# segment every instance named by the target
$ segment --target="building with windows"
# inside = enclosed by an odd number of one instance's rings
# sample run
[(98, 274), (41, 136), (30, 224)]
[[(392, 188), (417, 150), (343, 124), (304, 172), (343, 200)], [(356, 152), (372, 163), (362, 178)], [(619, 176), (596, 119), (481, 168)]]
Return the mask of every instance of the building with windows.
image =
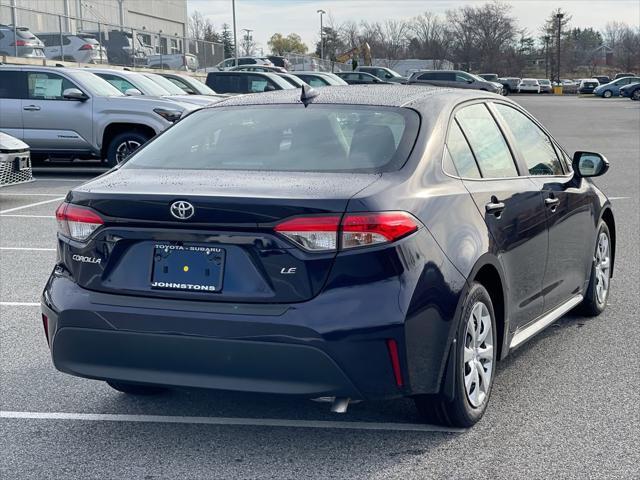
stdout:
[(0, 23), (17, 25), (27, 27), (37, 35), (40, 32), (66, 32), (75, 33), (83, 31), (134, 30), (143, 43), (153, 48), (155, 52), (164, 54), (182, 52), (188, 32), (187, 0), (0, 0)]

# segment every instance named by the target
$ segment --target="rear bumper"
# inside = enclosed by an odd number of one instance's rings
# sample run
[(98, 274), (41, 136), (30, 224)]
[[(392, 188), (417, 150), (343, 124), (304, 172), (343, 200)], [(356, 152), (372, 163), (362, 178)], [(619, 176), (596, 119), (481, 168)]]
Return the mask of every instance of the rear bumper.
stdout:
[[(42, 311), (48, 317), (47, 330), (53, 363), (58, 370), (74, 375), (98, 379), (162, 385), (301, 395), (309, 397), (326, 396), (343, 396), (355, 399), (384, 399), (438, 391), (452, 338), (455, 314), (465, 282), (426, 232), (422, 231), (392, 247), (345, 255), (335, 265), (322, 293), (306, 302), (287, 304), (243, 304), (142, 297), (97, 292), (81, 288), (66, 273), (54, 270), (43, 292)], [(397, 344), (403, 384), (397, 384), (387, 343), (391, 338)], [(369, 270), (364, 272), (362, 254)]]

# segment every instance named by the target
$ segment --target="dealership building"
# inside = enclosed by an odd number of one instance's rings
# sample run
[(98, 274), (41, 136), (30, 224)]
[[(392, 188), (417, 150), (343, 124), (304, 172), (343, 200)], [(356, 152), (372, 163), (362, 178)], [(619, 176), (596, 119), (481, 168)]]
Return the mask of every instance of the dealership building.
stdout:
[(187, 0), (0, 0), (0, 23), (11, 24), (27, 27), (33, 32), (69, 32), (121, 29), (129, 30), (134, 29), (146, 44), (152, 46), (159, 53), (169, 53), (173, 51), (182, 51), (183, 41), (188, 35), (188, 23)]

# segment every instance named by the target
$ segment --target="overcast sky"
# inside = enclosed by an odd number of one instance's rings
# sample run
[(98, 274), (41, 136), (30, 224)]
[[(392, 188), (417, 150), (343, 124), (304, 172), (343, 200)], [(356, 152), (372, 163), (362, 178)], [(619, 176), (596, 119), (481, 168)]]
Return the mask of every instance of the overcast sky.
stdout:
[[(336, 24), (349, 20), (358, 21), (383, 21), (387, 19), (407, 19), (428, 10), (442, 15), (446, 10), (466, 5), (487, 3), (483, 0), (431, 0), (272, 0), (236, 0), (236, 12), (238, 33), (240, 37), (243, 28), (253, 29), (254, 40), (267, 51), (267, 40), (275, 31), (285, 35), (294, 32), (299, 34), (311, 51), (319, 37), (319, 16), (315, 11), (322, 9), (332, 16)], [(513, 0), (505, 2), (512, 6), (512, 14), (517, 20), (519, 27), (527, 29), (537, 37), (539, 28), (551, 11), (559, 6), (572, 15), (572, 27), (593, 27), (601, 30), (608, 21), (622, 21), (635, 26), (640, 25), (640, 0)], [(188, 0), (189, 13), (199, 10), (213, 22), (218, 31), (224, 22), (232, 25), (232, 17), (231, 0)]]

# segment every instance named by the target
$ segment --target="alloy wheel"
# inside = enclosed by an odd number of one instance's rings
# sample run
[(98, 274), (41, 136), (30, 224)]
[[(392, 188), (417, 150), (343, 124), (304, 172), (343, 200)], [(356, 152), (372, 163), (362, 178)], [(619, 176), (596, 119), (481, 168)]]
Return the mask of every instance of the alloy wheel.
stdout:
[(607, 296), (609, 287), (610, 275), (610, 242), (607, 233), (603, 231), (599, 234), (595, 257), (595, 290), (598, 303), (601, 305), (605, 303)]
[(612, 96), (612, 92), (610, 90), (606, 90), (603, 94), (604, 98), (610, 98)]
[(640, 89), (636, 89), (633, 93), (632, 95), (632, 99), (638, 101), (636, 100), (640, 100)]
[(476, 408), (480, 407), (486, 399), (491, 385), (493, 371), (494, 353), (492, 322), (487, 306), (482, 302), (476, 302), (471, 310), (466, 326), (464, 352), (464, 380), (466, 395), (471, 405)]
[(118, 164), (122, 162), (136, 150), (141, 146), (141, 143), (135, 140), (127, 140), (118, 145), (116, 152), (116, 160)]

